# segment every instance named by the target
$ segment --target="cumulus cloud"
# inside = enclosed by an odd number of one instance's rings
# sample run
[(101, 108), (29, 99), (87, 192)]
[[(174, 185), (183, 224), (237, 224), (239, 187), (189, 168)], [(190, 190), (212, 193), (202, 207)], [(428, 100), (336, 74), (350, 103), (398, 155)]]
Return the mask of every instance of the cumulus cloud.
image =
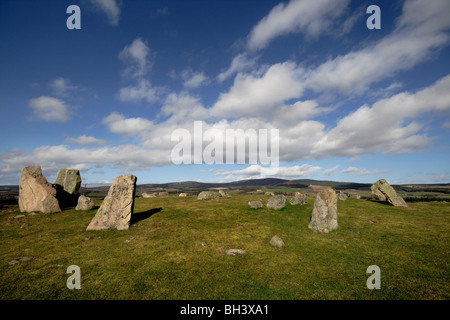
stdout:
[(143, 76), (150, 70), (152, 63), (150, 60), (152, 53), (150, 49), (147, 45), (141, 38), (137, 38), (129, 45), (124, 47), (124, 48), (119, 54), (119, 58), (123, 61), (128, 65), (126, 69), (122, 72), (123, 76), (127, 78), (139, 78)]
[(108, 127), (111, 132), (123, 135), (133, 135), (141, 133), (150, 130), (154, 126), (152, 121), (139, 117), (135, 118), (126, 118), (122, 115), (118, 113), (114, 112), (102, 120), (102, 123), (108, 126)]
[(90, 0), (90, 1), (94, 6), (97, 10), (102, 11), (108, 17), (108, 21), (111, 25), (116, 26), (119, 24), (120, 16), (120, 12), (121, 14), (120, 8), (117, 1), (115, 0)]
[(330, 156), (352, 156), (384, 150), (388, 153), (402, 153), (410, 151), (416, 151), (431, 143), (430, 138), (425, 135), (417, 133), (421, 130), (421, 125), (415, 121), (408, 122), (408, 119), (413, 119), (426, 112), (442, 112), (450, 109), (450, 74), (430, 86), (415, 93), (402, 92), (391, 97), (375, 102), (372, 107), (365, 105), (339, 120), (336, 126), (326, 133), (314, 146), (310, 153), (319, 158)]
[(82, 135), (80, 136), (75, 138), (69, 137), (65, 139), (65, 142), (70, 144), (83, 145), (81, 146), (101, 145), (105, 144), (108, 142), (106, 140), (98, 139), (94, 137), (90, 136)]
[(29, 100), (29, 106), (33, 111), (31, 119), (36, 120), (41, 120), (49, 122), (67, 122), (70, 118), (71, 113), (70, 108), (63, 100), (57, 98), (45, 96), (40, 97)]
[(239, 73), (236, 77), (233, 85), (228, 92), (221, 94), (218, 100), (211, 109), (211, 115), (221, 118), (226, 117), (252, 116), (264, 114), (267, 108), (272, 108), (280, 104), (289, 99), (301, 97), (304, 87), (302, 79), (303, 72), (293, 61), (275, 64), (269, 67), (262, 75), (254, 74), (245, 74)]
[(433, 2), (433, 7), (425, 0), (405, 1), (402, 14), (396, 28), (392, 33), (378, 41), (359, 50), (352, 51), (344, 55), (340, 55), (325, 62), (311, 72), (306, 82), (306, 86), (317, 92), (332, 91), (347, 94), (361, 94), (367, 91), (371, 84), (392, 76), (400, 71), (407, 70), (430, 57), (433, 50), (448, 45), (449, 36), (446, 32), (450, 26), (448, 15), (450, 8), (450, 2), (443, 0)]
[(216, 176), (225, 176), (225, 180), (236, 180), (256, 178), (262, 178), (271, 176), (275, 176), (279, 178), (293, 179), (298, 178), (307, 177), (311, 176), (320, 171), (320, 167), (314, 166), (307, 164), (302, 165), (286, 166), (282, 166), (278, 168), (268, 168), (258, 165), (251, 165), (243, 169), (227, 171), (223, 170), (219, 170), (213, 173)]
[(276, 37), (295, 32), (302, 32), (309, 36), (317, 36), (330, 27), (335, 19), (341, 15), (348, 4), (350, 0), (292, 0), (287, 4), (281, 3), (274, 7), (267, 16), (264, 17), (253, 29), (249, 35), (247, 45), (250, 50), (257, 50), (265, 47)]
[(157, 101), (160, 97), (161, 93), (163, 92), (163, 88), (159, 87), (153, 87), (149, 80), (143, 79), (139, 79), (136, 84), (124, 87), (120, 89), (118, 95), (117, 94), (118, 99), (124, 102), (130, 102), (137, 103), (143, 101), (145, 101), (149, 103), (153, 103)]

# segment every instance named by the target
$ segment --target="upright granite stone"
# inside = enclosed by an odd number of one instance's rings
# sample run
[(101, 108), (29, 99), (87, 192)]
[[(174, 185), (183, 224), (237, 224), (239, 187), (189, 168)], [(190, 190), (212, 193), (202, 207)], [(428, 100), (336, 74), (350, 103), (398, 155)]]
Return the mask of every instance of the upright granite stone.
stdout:
[(63, 189), (63, 190), (69, 194), (74, 195), (78, 195), (81, 183), (81, 177), (78, 169), (59, 169), (58, 172), (57, 177), (54, 183), (54, 185), (60, 185)]
[(311, 220), (309, 226), (310, 229), (323, 233), (327, 233), (338, 228), (337, 217), (337, 197), (336, 192), (332, 189), (324, 189), (318, 193), (315, 200)]
[(396, 191), (389, 184), (385, 179), (380, 179), (371, 186), (372, 195), (372, 199), (387, 202), (397, 207), (407, 207), (407, 205), (403, 198), (397, 195)]
[(269, 199), (266, 205), (268, 209), (269, 208), (272, 209), (279, 210), (285, 207), (286, 201), (286, 197), (283, 195), (276, 195), (269, 198)]
[(57, 191), (56, 196), (59, 202), (61, 207), (65, 207), (76, 206), (78, 201), (80, 185), (81, 185), (81, 177), (78, 169), (59, 169), (56, 180), (53, 184)]
[(115, 228), (119, 230), (129, 230), (129, 223), (134, 206), (134, 200), (137, 178), (133, 175), (123, 175), (116, 178), (110, 188), (106, 197), (103, 201), (95, 216), (87, 227), (86, 231), (95, 230), (101, 230), (111, 228)]
[(59, 203), (56, 197), (56, 190), (51, 183), (48, 183), (46, 179), (42, 174), (41, 168), (38, 164), (33, 166), (29, 166), (22, 169), (19, 185), (19, 208), (21, 212), (32, 212), (36, 211), (46, 213), (51, 213), (60, 212), (61, 210)]
[(289, 201), (291, 205), (302, 205), (307, 203), (307, 198), (306, 194), (302, 194), (301, 193), (294, 195)]

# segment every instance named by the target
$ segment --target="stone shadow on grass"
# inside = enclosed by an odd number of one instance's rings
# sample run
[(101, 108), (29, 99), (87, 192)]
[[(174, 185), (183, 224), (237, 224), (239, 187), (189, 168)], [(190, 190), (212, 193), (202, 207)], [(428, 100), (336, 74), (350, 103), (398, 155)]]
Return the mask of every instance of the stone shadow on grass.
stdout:
[(159, 212), (163, 210), (163, 208), (155, 208), (143, 212), (133, 213), (131, 216), (129, 224), (130, 226), (142, 220), (146, 219)]

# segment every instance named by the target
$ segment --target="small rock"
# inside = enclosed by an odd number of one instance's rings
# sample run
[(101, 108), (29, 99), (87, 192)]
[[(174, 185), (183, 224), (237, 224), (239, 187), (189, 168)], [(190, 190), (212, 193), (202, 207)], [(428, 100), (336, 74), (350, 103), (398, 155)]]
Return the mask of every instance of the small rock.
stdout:
[(14, 218), (16, 219), (23, 218), (26, 216), (24, 215), (16, 215)]
[(27, 215), (31, 216), (35, 216), (38, 214), (36, 212), (32, 212)]
[(181, 193), (180, 192), (179, 197), (185, 197), (188, 195), (185, 193)]
[(233, 256), (246, 254), (246, 251), (241, 249), (230, 249), (226, 251), (226, 254), (230, 256)]
[(280, 248), (284, 246), (285, 245), (283, 241), (280, 237), (276, 236), (275, 236), (270, 240), (270, 244), (274, 247), (276, 247)]
[(124, 243), (128, 243), (131, 242), (131, 239), (128, 239), (124, 240)]
[(11, 266), (16, 264), (22, 262), (30, 261), (35, 259), (35, 257), (31, 256), (27, 257), (23, 257), (17, 258), (7, 263), (10, 265), (11, 265)]
[(272, 196), (268, 201), (266, 205), (267, 207), (268, 208), (278, 210), (279, 210), (285, 207), (286, 201), (286, 197), (283, 195), (274, 195), (276, 196)]
[(249, 203), (248, 201), (248, 206), (251, 208), (255, 209), (262, 208), (263, 206), (262, 202), (260, 201), (250, 201)]
[(368, 220), (363, 222), (367, 223), (372, 224), (374, 223), (374, 222), (370, 220)]

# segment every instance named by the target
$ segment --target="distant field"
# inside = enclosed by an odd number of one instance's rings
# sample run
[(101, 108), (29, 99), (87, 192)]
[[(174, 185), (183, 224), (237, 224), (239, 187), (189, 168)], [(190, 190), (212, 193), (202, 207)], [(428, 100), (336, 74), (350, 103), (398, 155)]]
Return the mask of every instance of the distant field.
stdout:
[[(247, 207), (247, 201), (262, 199), (266, 202), (269, 197), (261, 195), (235, 195), (230, 198), (199, 201), (193, 196), (185, 198), (180, 197), (136, 199), (133, 223), (128, 231), (107, 230), (103, 231), (84, 231), (97, 210), (85, 211), (66, 210), (61, 213), (29, 215), (21, 218), (16, 205), (7, 205), (0, 212), (0, 299), (219, 299), (449, 299), (449, 230), (450, 204), (443, 202), (411, 202), (408, 208), (396, 208), (379, 202), (351, 199), (338, 202), (338, 229), (328, 234), (319, 234), (308, 229), (314, 198), (310, 197), (304, 206), (287, 206), (279, 212), (265, 208), (256, 210)], [(81, 268), (81, 290), (68, 290), (66, 268), (75, 264)], [(381, 268), (381, 290), (368, 290), (366, 268), (375, 264)], [(268, 243), (275, 234), (281, 237), (286, 245), (282, 248), (274, 248)], [(247, 253), (241, 256), (227, 256), (224, 251), (232, 248), (244, 249)], [(12, 265), (7, 263), (17, 258), (31, 256), (36, 259)]]

